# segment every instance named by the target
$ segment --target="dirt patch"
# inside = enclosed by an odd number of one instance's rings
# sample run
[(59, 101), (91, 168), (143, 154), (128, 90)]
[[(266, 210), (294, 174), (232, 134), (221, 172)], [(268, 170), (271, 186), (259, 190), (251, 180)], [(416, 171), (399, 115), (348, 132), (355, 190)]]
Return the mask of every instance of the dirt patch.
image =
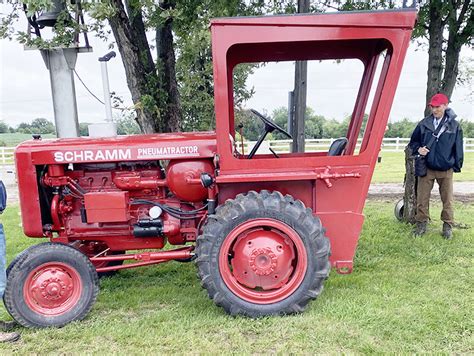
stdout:
[[(385, 193), (369, 193), (366, 200), (372, 200), (388, 202), (392, 202), (394, 203), (403, 198), (403, 194)], [(454, 198), (456, 202), (467, 203), (474, 203), (474, 195), (468, 195), (458, 194), (454, 193)], [(440, 201), (439, 194), (432, 194), (432, 200), (436, 200)]]
[[(403, 184), (393, 183), (384, 183), (382, 184), (373, 184), (370, 186), (367, 198), (373, 200), (382, 200), (395, 201), (403, 198), (404, 192)], [(474, 182), (454, 182), (454, 196), (456, 201), (468, 203), (474, 202)], [(436, 182), (432, 192), (432, 198), (440, 200), (438, 186)]]

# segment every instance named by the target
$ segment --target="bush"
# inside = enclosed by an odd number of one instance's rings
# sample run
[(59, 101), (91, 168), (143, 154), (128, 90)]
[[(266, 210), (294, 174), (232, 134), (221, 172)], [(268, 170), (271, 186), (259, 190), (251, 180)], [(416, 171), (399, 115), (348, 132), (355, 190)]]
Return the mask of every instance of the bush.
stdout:
[(7, 124), (0, 120), (0, 133), (5, 133), (9, 132), (9, 128)]

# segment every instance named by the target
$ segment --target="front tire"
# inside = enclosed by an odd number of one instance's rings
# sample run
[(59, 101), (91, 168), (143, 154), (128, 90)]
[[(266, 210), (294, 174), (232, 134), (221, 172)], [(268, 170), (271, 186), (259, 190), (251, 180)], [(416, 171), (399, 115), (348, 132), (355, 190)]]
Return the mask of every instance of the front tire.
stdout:
[(63, 244), (51, 243), (45, 243), (33, 246), (26, 250), (22, 256), (13, 266), (9, 272), (8, 280), (4, 295), (5, 308), (17, 322), (26, 327), (61, 327), (72, 321), (83, 319), (91, 309), (96, 299), (99, 290), (98, 277), (94, 267), (86, 256), (72, 247)]
[(310, 300), (315, 298), (321, 293), (324, 280), (328, 277), (330, 269), (329, 259), (330, 247), (319, 219), (313, 216), (312, 211), (301, 202), (288, 195), (284, 196), (278, 192), (263, 191), (259, 193), (252, 191), (245, 195), (240, 194), (233, 200), (228, 200), (224, 205), (217, 208), (216, 214), (209, 217), (202, 235), (198, 237), (196, 249), (198, 272), (203, 286), (217, 305), (221, 306), (231, 315), (245, 315), (251, 317), (302, 312)]

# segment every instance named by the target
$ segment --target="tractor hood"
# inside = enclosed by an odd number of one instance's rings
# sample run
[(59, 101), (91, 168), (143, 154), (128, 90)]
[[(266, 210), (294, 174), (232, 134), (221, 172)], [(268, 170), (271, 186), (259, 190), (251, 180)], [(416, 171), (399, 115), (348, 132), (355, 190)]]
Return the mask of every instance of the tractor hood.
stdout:
[(31, 162), (36, 165), (43, 164), (92, 163), (131, 161), (183, 159), (198, 158), (209, 158), (214, 156), (216, 152), (216, 137), (214, 132), (201, 132), (197, 133), (181, 133), (120, 136), (108, 138), (91, 138), (87, 137), (55, 139), (35, 139), (24, 142), (16, 147), (15, 157), (26, 154), (30, 156)]

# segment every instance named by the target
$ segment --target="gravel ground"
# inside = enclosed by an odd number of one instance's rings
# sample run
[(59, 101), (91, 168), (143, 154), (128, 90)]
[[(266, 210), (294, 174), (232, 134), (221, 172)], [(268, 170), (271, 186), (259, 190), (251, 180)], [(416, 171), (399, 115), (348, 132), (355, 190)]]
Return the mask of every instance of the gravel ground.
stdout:
[[(372, 184), (369, 189), (368, 199), (378, 199), (382, 198), (393, 199), (402, 198), (404, 193), (404, 188), (402, 183), (384, 183), (382, 184)], [(7, 188), (8, 198), (9, 203), (18, 203), (18, 192), (15, 179), (14, 166), (0, 166), (0, 176)], [(474, 182), (454, 182), (454, 191), (455, 199), (464, 202), (474, 202)], [(436, 182), (432, 194), (439, 197), (439, 193)]]
[[(389, 183), (383, 183), (381, 184), (372, 184), (369, 189), (368, 197), (369, 199), (374, 198), (376, 199), (381, 198), (403, 198), (404, 192), (404, 188), (403, 184)], [(474, 182), (454, 182), (454, 194), (455, 200), (465, 202), (474, 202)], [(432, 191), (432, 196), (439, 197), (439, 188), (436, 182)]]

